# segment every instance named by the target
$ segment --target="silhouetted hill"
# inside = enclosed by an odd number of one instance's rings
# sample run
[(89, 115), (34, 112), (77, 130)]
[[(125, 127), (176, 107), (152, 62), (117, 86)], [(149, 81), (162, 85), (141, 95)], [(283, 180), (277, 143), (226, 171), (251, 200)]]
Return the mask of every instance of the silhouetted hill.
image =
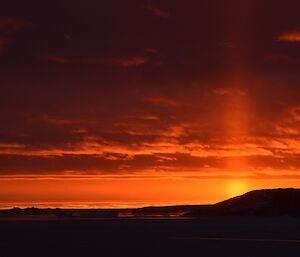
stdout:
[(226, 216), (281, 216), (283, 215), (300, 216), (300, 189), (295, 189), (290, 188), (286, 189), (269, 189), (252, 191), (240, 196), (236, 197), (230, 199), (216, 204), (211, 206), (205, 211), (192, 211), (185, 216), (194, 217), (206, 215), (210, 215), (217, 216), (215, 215)]

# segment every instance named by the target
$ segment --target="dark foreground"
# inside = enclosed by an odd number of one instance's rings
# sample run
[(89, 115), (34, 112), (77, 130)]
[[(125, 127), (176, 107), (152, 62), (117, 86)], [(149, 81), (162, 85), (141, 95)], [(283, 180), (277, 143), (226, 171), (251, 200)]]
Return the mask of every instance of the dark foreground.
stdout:
[(207, 218), (203, 217), (199, 219), (129, 219), (86, 221), (0, 221), (0, 256), (6, 257), (19, 256), (37, 256), (41, 257), (48, 256), (58, 257), (85, 256), (135, 256), (164, 257), (173, 256), (184, 257), (193, 256), (216, 257), (245, 257), (274, 256), (283, 257), (300, 256), (300, 218), (284, 217), (273, 218), (213, 217)]

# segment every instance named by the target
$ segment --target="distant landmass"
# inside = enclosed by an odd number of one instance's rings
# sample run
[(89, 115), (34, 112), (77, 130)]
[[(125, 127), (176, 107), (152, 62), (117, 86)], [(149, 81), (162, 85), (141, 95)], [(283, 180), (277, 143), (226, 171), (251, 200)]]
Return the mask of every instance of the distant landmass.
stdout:
[(87, 219), (137, 218), (196, 218), (206, 216), (282, 216), (286, 215), (293, 216), (300, 216), (300, 189), (287, 188), (289, 189), (268, 189), (252, 191), (247, 193), (213, 205), (192, 205), (178, 206), (134, 208), (130, 209), (50, 209), (28, 208), (24, 209), (16, 208), (0, 211), (0, 219), (33, 220), (45, 220), (72, 219), (76, 220)]

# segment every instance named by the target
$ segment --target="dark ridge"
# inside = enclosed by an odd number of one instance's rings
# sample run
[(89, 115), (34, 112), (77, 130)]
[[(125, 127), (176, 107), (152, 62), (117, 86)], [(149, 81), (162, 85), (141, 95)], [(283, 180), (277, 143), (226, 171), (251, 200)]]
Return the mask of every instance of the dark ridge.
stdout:
[(300, 189), (296, 189), (290, 188), (284, 189), (281, 188), (277, 189), (268, 189), (258, 190), (252, 191), (240, 196), (238, 196), (211, 206), (206, 210), (202, 212), (200, 211), (193, 211), (187, 214), (187, 216), (194, 217), (206, 215), (221, 216), (284, 216), (282, 215), (299, 216), (300, 214)]

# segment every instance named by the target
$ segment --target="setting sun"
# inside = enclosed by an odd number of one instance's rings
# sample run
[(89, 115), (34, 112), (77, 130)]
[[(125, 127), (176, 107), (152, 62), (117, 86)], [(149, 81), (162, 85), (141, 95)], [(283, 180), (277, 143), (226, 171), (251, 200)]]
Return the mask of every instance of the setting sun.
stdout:
[(228, 183), (226, 189), (226, 193), (228, 197), (234, 197), (246, 193), (249, 189), (245, 181), (239, 180), (233, 180)]

